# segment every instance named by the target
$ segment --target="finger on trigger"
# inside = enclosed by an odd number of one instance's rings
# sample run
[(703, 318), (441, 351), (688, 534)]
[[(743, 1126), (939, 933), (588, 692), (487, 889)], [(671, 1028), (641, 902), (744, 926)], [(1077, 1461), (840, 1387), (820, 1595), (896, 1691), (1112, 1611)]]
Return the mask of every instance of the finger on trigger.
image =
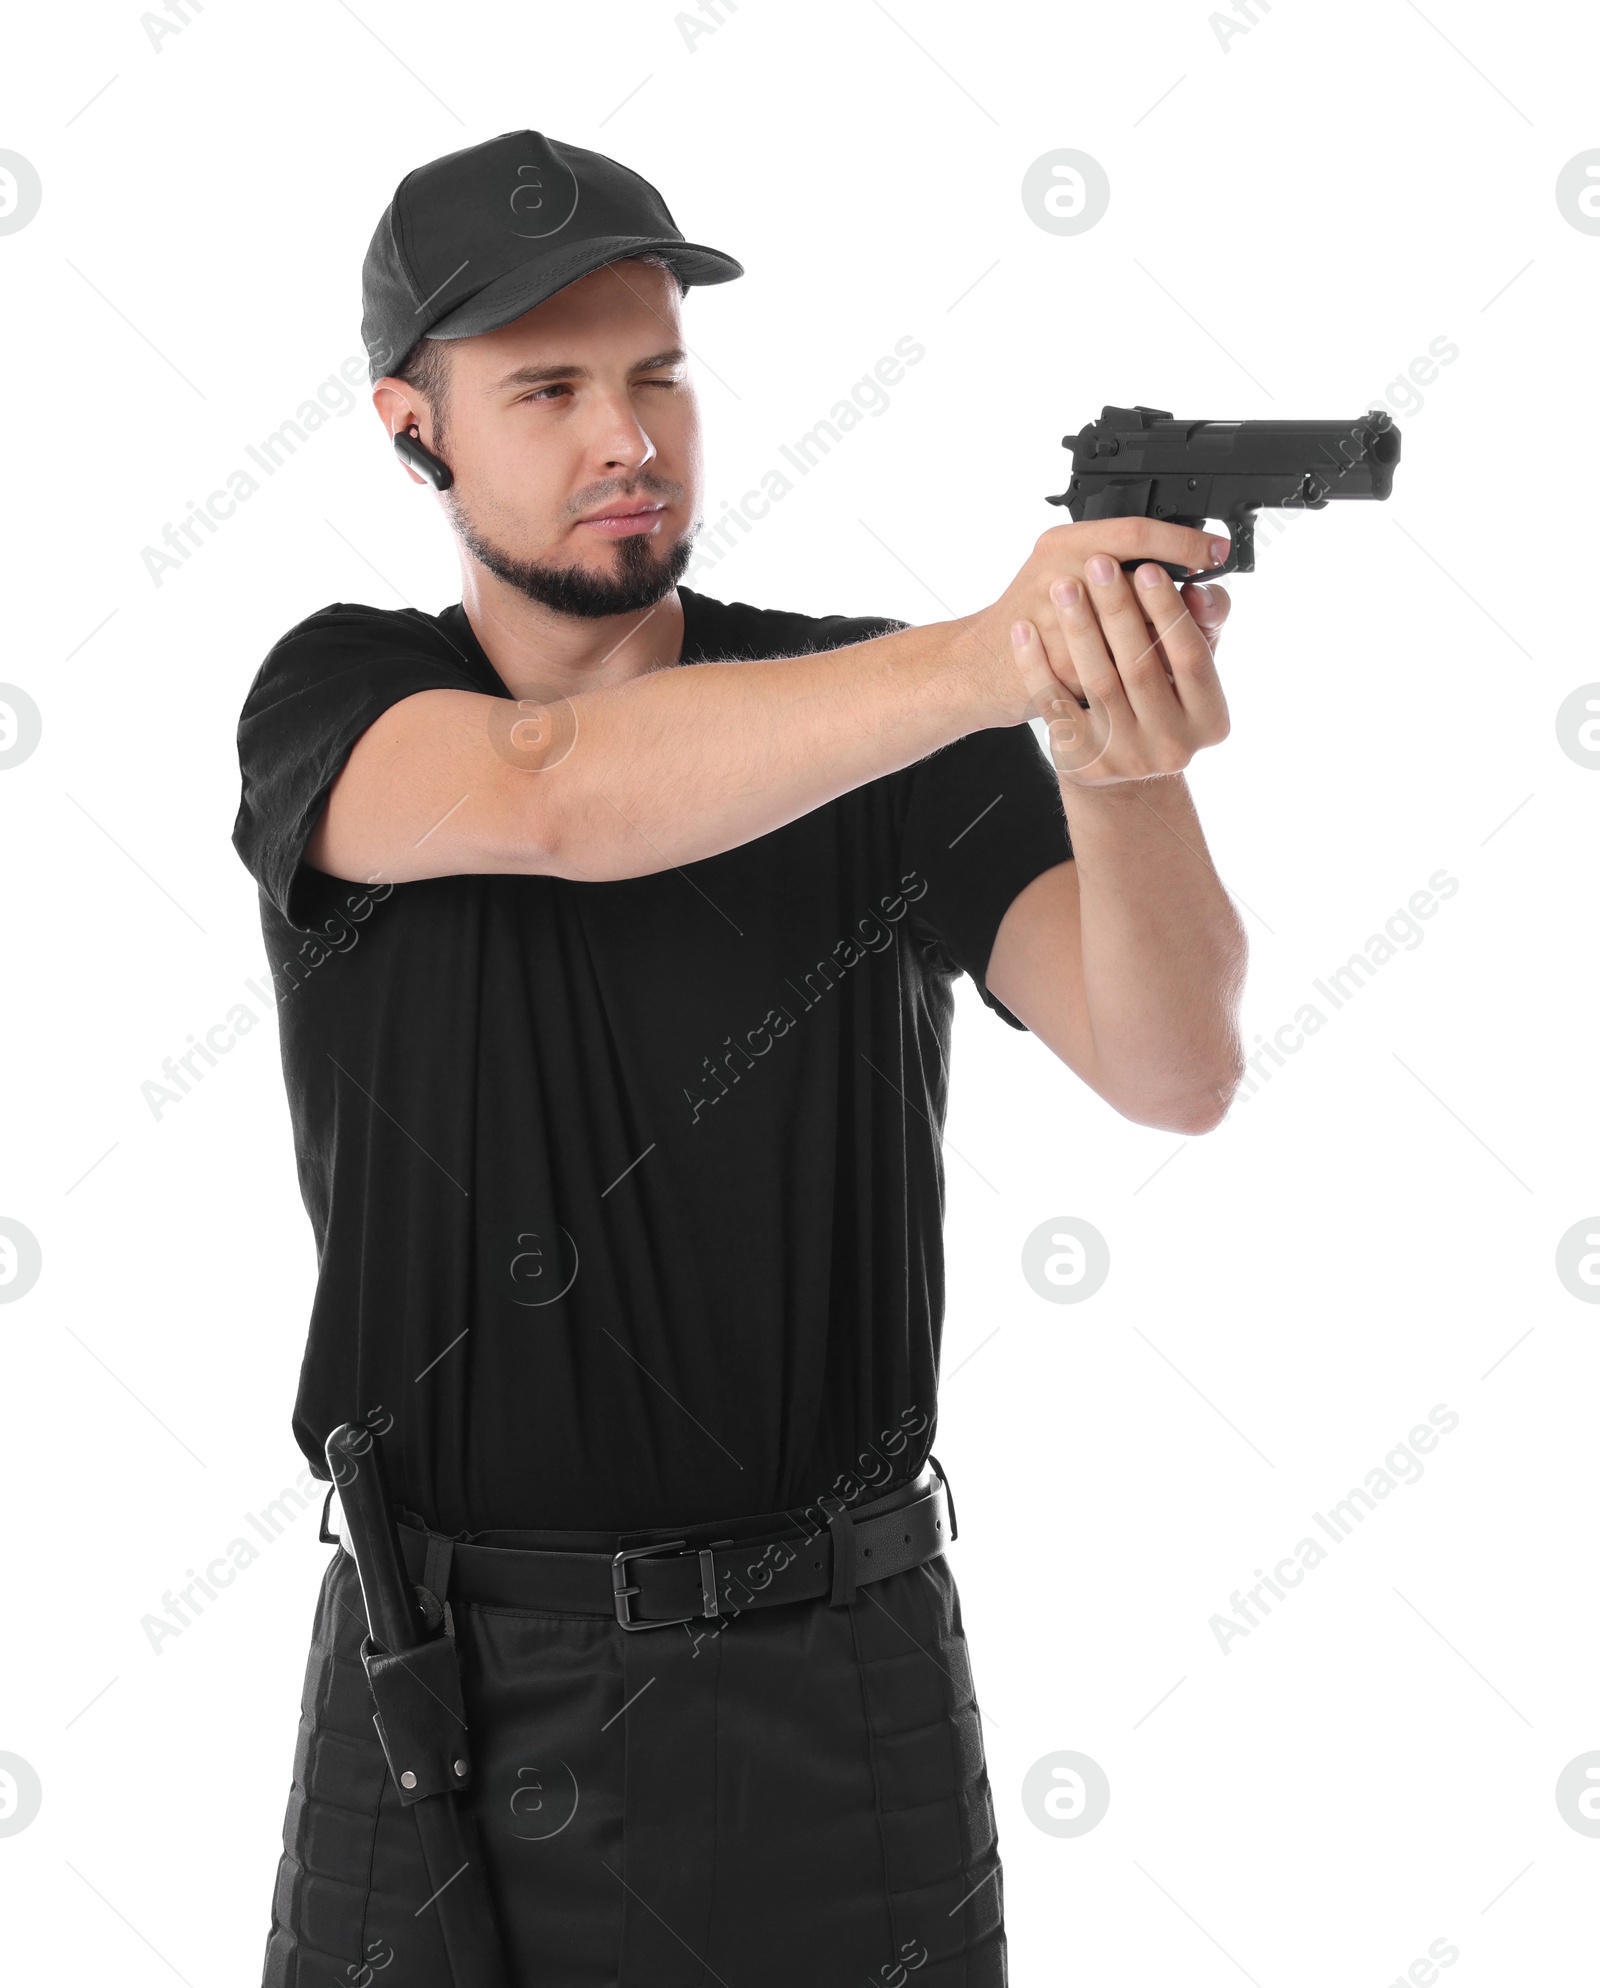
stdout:
[(1189, 557), (1189, 570), (1197, 576), (1226, 563), (1232, 551), (1231, 539), (1220, 532), (1190, 527), (1181, 527)]

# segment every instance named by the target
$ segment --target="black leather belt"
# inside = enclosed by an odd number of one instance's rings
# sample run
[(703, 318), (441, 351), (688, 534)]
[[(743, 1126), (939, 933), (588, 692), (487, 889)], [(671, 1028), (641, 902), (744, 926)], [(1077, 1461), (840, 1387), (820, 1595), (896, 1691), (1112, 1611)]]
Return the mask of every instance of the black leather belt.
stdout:
[(396, 1528), (409, 1575), (443, 1601), (528, 1609), (537, 1612), (611, 1615), (628, 1631), (738, 1615), (741, 1611), (827, 1597), (832, 1606), (850, 1603), (859, 1587), (936, 1558), (956, 1535), (955, 1513), (942, 1468), (932, 1456), (920, 1478), (852, 1511), (834, 1494), (817, 1498), (802, 1513), (786, 1512), (680, 1529), (680, 1536), (602, 1551), (483, 1544), (472, 1536), (452, 1539), (403, 1520)]

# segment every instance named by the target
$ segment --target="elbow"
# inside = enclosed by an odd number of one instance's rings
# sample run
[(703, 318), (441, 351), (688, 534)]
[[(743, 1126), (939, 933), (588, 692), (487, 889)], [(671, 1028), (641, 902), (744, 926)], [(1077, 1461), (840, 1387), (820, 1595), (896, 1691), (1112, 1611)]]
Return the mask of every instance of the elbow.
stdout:
[(495, 870), (519, 874), (566, 875), (567, 843), (556, 783), (538, 778), (537, 771), (516, 770), (508, 775), (493, 811), (493, 824), (488, 852)]
[(1215, 1130), (1227, 1115), (1245, 1072), (1241, 1058), (1208, 1084), (1165, 1096), (1157, 1100), (1145, 1099), (1116, 1106), (1122, 1115), (1137, 1123), (1156, 1129), (1188, 1136), (1199, 1136)]
[(1200, 1136), (1215, 1129), (1226, 1115), (1227, 1104), (1212, 1098), (1194, 1099), (1118, 1106), (1119, 1114), (1134, 1123), (1151, 1129), (1189, 1136)]
[(675, 858), (627, 820), (620, 810), (602, 796), (592, 798), (552, 774), (547, 779), (525, 774), (526, 791), (519, 795), (507, 829), (512, 858), (503, 866), (521, 873), (588, 883), (621, 881), (647, 875), (670, 866)]
[(1189, 1136), (1199, 1136), (1213, 1131), (1227, 1115), (1232, 1095), (1231, 1091), (1209, 1093), (1168, 1110), (1159, 1121), (1146, 1121), (1159, 1124), (1161, 1129)]

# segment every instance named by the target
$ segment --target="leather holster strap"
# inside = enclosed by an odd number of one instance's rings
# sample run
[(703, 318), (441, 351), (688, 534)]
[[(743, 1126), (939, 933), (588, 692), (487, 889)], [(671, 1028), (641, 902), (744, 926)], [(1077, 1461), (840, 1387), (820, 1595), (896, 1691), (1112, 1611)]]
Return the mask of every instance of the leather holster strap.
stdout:
[[(849, 1513), (836, 1507), (811, 1524), (775, 1515), (772, 1530), (735, 1538), (664, 1541), (616, 1553), (485, 1546), (458, 1537), (452, 1544), (446, 1600), (557, 1613), (614, 1615), (628, 1626), (678, 1622), (820, 1598), (849, 1602), (855, 1588), (922, 1564), (942, 1553), (953, 1535), (950, 1499), (942, 1471), (934, 1458), (932, 1484), (890, 1510)], [(402, 1522), (397, 1530), (410, 1578), (423, 1584), (434, 1534)], [(848, 1546), (854, 1563), (836, 1580), (835, 1555)]]
[(432, 1796), (451, 1793), (470, 1784), (471, 1770), (458, 1658), (453, 1634), (442, 1633), (404, 1652), (390, 1653), (376, 1645), (368, 1634), (360, 1652), (376, 1705), (375, 1723), (401, 1802), (407, 1806)]

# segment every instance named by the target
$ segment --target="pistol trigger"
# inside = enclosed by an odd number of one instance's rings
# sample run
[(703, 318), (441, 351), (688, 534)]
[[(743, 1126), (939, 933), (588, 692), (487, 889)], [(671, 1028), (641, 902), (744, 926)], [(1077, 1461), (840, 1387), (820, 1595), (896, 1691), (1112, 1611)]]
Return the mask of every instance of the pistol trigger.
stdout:
[(1234, 573), (1249, 573), (1255, 571), (1254, 552), (1254, 513), (1247, 512), (1239, 518), (1224, 520), (1230, 532), (1230, 546), (1227, 559), (1219, 566), (1191, 573), (1185, 572), (1183, 578), (1190, 581), (1216, 581)]

